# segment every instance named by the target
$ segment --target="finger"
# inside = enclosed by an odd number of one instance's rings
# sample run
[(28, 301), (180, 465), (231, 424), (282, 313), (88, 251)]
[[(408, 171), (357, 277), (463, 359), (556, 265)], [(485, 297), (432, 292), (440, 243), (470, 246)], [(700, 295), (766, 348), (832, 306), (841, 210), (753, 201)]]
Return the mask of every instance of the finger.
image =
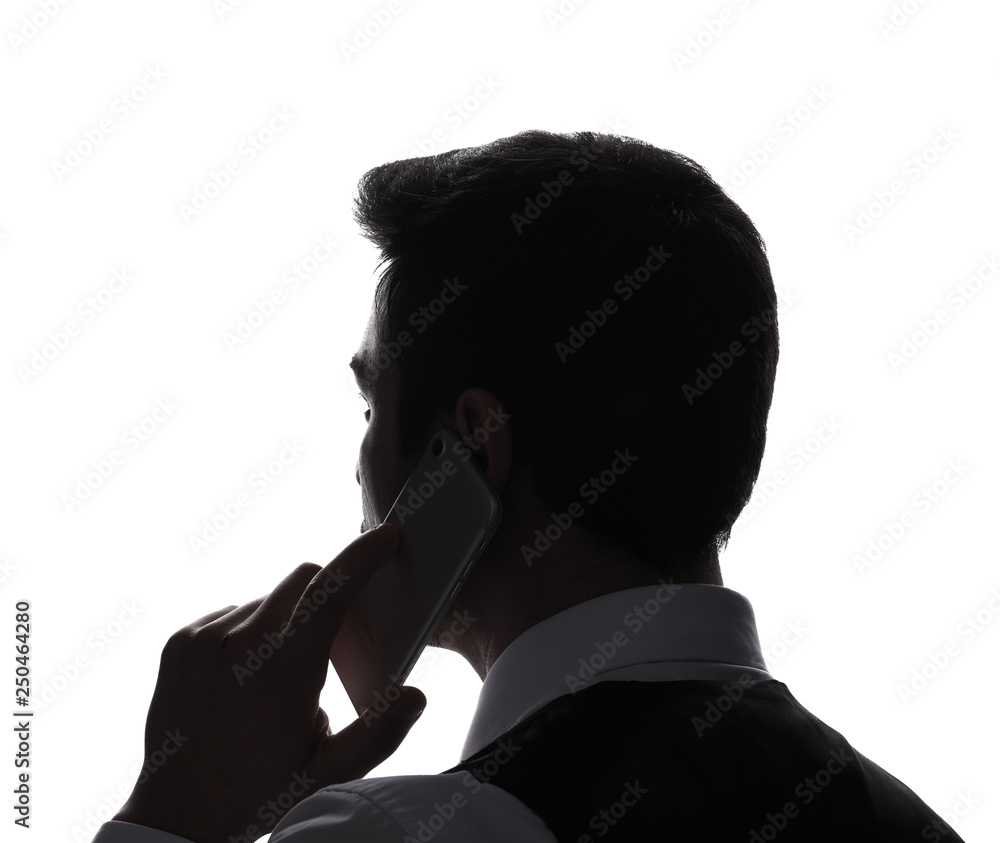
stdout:
[(253, 614), (266, 598), (266, 594), (235, 608), (227, 614), (221, 616), (203, 627), (201, 631), (204, 635), (214, 635), (221, 639), (224, 647), (227, 640), (232, 637), (236, 630), (242, 627), (244, 621)]
[(330, 648), (351, 602), (378, 566), (390, 559), (398, 546), (399, 536), (398, 530), (394, 525), (383, 524), (357, 538), (309, 582), (290, 616), (295, 632), (289, 648), (307, 661), (317, 659), (326, 662)]
[(232, 637), (238, 632), (242, 632), (246, 625), (247, 621), (264, 601), (265, 597), (260, 597), (238, 607), (228, 614), (221, 617), (201, 629), (201, 634), (216, 638), (222, 648), (228, 646)]
[(277, 632), (282, 630), (287, 623), (293, 609), (302, 593), (316, 573), (322, 569), (314, 563), (302, 563), (282, 580), (271, 593), (255, 601), (254, 610), (240, 619), (240, 623), (230, 631), (230, 635), (237, 635), (252, 626), (259, 632)]
[[(257, 624), (259, 611), (264, 616), (260, 623), (267, 623), (273, 614), (280, 616), (280, 608), (275, 610), (274, 605), (282, 603), (284, 590), (295, 590), (295, 583), (319, 570), (319, 566), (312, 563), (302, 563), (280, 583), (273, 592), (255, 599), (233, 609), (229, 614), (219, 617), (212, 623), (206, 625), (205, 631), (209, 632), (213, 627), (219, 633), (219, 637), (225, 641), (244, 632), (247, 627)], [(296, 594), (302, 593), (300, 587)], [(280, 623), (280, 618), (273, 626)]]
[(258, 633), (269, 632), (279, 632), (287, 619), (289, 611), (309, 580), (321, 568), (313, 563), (302, 563), (282, 580), (272, 592), (245, 604), (228, 617), (216, 622), (226, 641), (234, 637), (245, 635), (247, 629), (254, 628)]
[(319, 787), (361, 778), (395, 752), (419, 717), (426, 704), (426, 696), (416, 687), (404, 686), (398, 699), (384, 712), (376, 713), (371, 709), (337, 734), (320, 741), (311, 761), (310, 775), (320, 782)]
[(165, 674), (163, 672), (165, 666), (184, 662), (190, 650), (191, 643), (195, 640), (195, 636), (203, 634), (203, 630), (238, 607), (234, 604), (227, 607), (219, 609), (205, 615), (176, 631), (168, 640), (161, 654), (161, 673), (157, 680), (157, 688), (159, 688)]
[(225, 616), (233, 610), (237, 608), (236, 603), (222, 609), (216, 610), (207, 614), (185, 626), (182, 631), (191, 632), (195, 632), (209, 625), (216, 620)]

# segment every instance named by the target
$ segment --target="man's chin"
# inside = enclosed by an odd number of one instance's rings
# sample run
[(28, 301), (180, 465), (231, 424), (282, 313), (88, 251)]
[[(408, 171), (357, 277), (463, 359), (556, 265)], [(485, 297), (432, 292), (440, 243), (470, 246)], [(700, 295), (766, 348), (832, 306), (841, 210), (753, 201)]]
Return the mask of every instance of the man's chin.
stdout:
[[(427, 642), (427, 646), (436, 648), (454, 650), (454, 647), (442, 643), (440, 630), (436, 630)], [(448, 633), (448, 640), (454, 641), (454, 636)]]

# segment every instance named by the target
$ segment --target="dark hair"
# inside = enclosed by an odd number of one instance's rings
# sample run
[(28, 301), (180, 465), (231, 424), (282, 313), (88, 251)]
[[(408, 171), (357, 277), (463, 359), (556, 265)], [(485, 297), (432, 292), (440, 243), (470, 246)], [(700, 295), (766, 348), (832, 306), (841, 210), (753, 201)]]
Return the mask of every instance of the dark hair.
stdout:
[[(664, 568), (666, 548), (694, 555), (725, 546), (736, 517), (749, 498), (760, 468), (778, 355), (775, 292), (762, 241), (752, 222), (700, 165), (682, 155), (634, 139), (587, 132), (568, 134), (528, 131), (486, 145), (385, 164), (366, 173), (359, 184), (355, 215), (366, 236), (380, 248), (384, 270), (377, 286), (382, 364), (398, 368), (401, 458), (408, 462), (424, 448), (433, 418), (469, 386), (494, 391), (510, 414), (515, 447), (533, 471), (537, 494), (554, 513), (577, 501), (585, 510), (578, 522), (640, 559)], [(597, 500), (583, 500), (583, 485), (610, 469), (617, 450), (636, 459)], [(448, 278), (458, 282), (449, 304), (436, 303)]]

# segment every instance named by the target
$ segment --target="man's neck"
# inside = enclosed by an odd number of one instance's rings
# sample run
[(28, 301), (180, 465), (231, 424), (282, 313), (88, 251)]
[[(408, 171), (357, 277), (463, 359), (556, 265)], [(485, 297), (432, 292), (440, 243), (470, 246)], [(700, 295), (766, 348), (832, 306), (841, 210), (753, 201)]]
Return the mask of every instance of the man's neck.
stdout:
[(446, 646), (464, 657), (483, 680), (509, 644), (531, 627), (575, 605), (603, 595), (639, 586), (688, 583), (723, 585), (717, 554), (714, 550), (698, 559), (671, 559), (667, 552), (663, 558), (671, 563), (661, 568), (639, 560), (619, 548), (584, 537), (570, 543), (566, 536), (530, 567), (523, 560), (520, 547), (491, 546), (491, 553), (480, 560), (469, 580), (457, 596), (447, 619), (462, 618), (462, 634), (441, 640), (436, 636), (431, 641), (432, 646)]

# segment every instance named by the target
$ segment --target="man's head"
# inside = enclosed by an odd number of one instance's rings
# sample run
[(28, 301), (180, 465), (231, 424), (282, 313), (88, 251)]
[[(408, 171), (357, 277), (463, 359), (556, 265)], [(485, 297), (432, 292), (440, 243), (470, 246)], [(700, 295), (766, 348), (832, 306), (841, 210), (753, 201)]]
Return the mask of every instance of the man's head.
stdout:
[[(751, 221), (697, 163), (633, 139), (589, 133), (566, 135), (530, 131), (480, 147), (387, 164), (369, 171), (360, 183), (355, 215), (365, 233), (380, 249), (384, 265), (361, 358), (378, 389), (378, 402), (359, 462), (367, 527), (381, 520), (434, 430), (445, 425), (472, 432), (500, 404), (509, 420), (476, 453), (484, 467), (499, 459), (525, 474), (540, 513), (564, 513), (574, 504), (585, 533), (671, 576), (681, 558), (711, 565), (751, 492), (760, 467), (778, 354), (775, 293), (761, 239)], [(697, 566), (685, 570), (685, 579), (697, 578)]]

